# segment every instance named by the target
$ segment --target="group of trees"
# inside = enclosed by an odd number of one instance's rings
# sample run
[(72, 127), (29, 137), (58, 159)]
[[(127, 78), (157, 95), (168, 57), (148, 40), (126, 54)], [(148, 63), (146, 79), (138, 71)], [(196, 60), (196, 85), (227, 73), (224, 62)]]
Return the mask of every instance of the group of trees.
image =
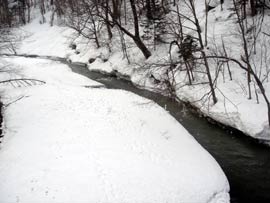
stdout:
[(29, 23), (31, 19), (31, 12), (32, 8), (36, 8), (36, 7), (40, 8), (41, 13), (44, 14), (45, 12), (45, 7), (50, 4), (50, 1), (46, 0), (0, 0), (0, 23), (1, 27), (6, 26), (10, 27), (18, 25), (23, 24)]
[[(252, 99), (252, 88), (251, 83), (253, 82), (260, 91), (268, 107), (269, 127), (270, 125), (270, 104), (265, 91), (263, 83), (265, 80), (257, 70), (252, 62), (257, 48), (257, 42), (262, 34), (261, 26), (264, 18), (265, 10), (269, 8), (270, 0), (205, 0), (205, 18), (204, 25), (200, 24), (196, 6), (196, 0), (0, 0), (0, 29), (4, 27), (10, 27), (19, 24), (27, 24), (31, 19), (31, 9), (34, 7), (39, 8), (42, 17), (41, 24), (46, 21), (44, 15), (48, 9), (51, 11), (50, 22), (52, 26), (56, 15), (64, 19), (67, 26), (73, 29), (80, 35), (94, 42), (97, 48), (101, 47), (104, 40), (109, 44), (115, 36), (119, 38), (123, 53), (128, 57), (125, 39), (129, 39), (142, 52), (143, 56), (147, 59), (152, 55), (153, 49), (148, 45), (143, 37), (143, 30), (153, 26), (154, 31), (152, 34), (153, 43), (168, 43), (170, 56), (173, 46), (178, 46), (178, 58), (174, 60), (171, 55), (168, 61), (161, 64), (152, 64), (148, 67), (158, 66), (163, 68), (163, 76), (158, 77), (153, 74), (150, 75), (157, 83), (165, 85), (169, 89), (171, 96), (176, 97), (176, 83), (175, 76), (177, 72), (184, 72), (188, 79), (188, 85), (192, 85), (199, 84), (195, 77), (196, 67), (199, 65), (201, 73), (205, 74), (207, 80), (200, 83), (209, 84), (208, 98), (212, 98), (213, 105), (218, 102), (216, 94), (217, 82), (217, 78), (222, 68), (226, 67), (230, 79), (233, 78), (230, 64), (234, 64), (246, 72), (247, 78), (248, 99)], [(216, 6), (221, 5), (228, 2), (232, 4), (238, 30), (238, 35), (241, 40), (242, 47), (239, 56), (231, 57), (228, 52), (223, 40), (218, 50), (208, 50), (209, 46), (207, 29), (208, 25), (208, 12)], [(268, 80), (269, 71), (264, 71)], [(257, 90), (254, 91), (258, 101)], [(269, 32), (264, 35), (269, 37)]]
[(91, 1), (85, 0), (80, 0), (76, 1), (72, 0), (63, 0), (60, 6), (55, 7), (56, 11), (60, 10), (60, 11), (66, 15), (68, 20), (67, 25), (74, 29), (80, 34), (86, 37), (86, 38), (93, 39), (98, 47), (100, 46), (99, 39), (100, 31), (102, 27), (106, 27), (107, 36), (109, 41), (113, 38), (113, 33), (112, 29), (118, 29), (120, 33), (125, 35), (131, 38), (138, 48), (142, 51), (143, 55), (147, 58), (151, 56), (151, 52), (144, 43), (140, 35), (141, 34), (139, 25), (141, 18), (144, 14), (149, 20), (153, 20), (157, 9), (155, 0), (143, 0), (139, 1), (133, 0), (95, 0)]
[[(31, 7), (39, 7), (42, 15), (42, 22), (45, 21), (44, 15), (46, 11), (46, 8), (53, 9), (51, 21), (51, 25), (53, 22), (55, 13), (59, 16), (66, 16), (69, 20), (68, 25), (86, 37), (95, 40), (97, 47), (100, 46), (98, 33), (103, 25), (106, 25), (108, 35), (108, 39), (111, 39), (113, 34), (111, 30), (114, 26), (119, 29), (126, 35), (130, 37), (142, 52), (147, 59), (151, 54), (150, 50), (145, 45), (140, 35), (140, 28), (139, 24), (142, 17), (146, 17), (151, 22), (159, 19), (170, 11), (170, 3), (174, 6), (178, 3), (177, 0), (0, 0), (0, 25), (11, 26), (15, 23), (26, 24), (31, 20)], [(244, 15), (246, 16), (248, 4), (249, 4), (251, 15), (256, 15), (258, 6), (262, 6), (267, 7), (266, 0), (237, 0), (237, 4), (241, 4), (244, 9)], [(195, 26), (201, 26), (196, 21), (196, 13), (194, 13), (194, 0), (187, 1), (185, 0), (181, 0), (192, 7), (190, 8), (194, 18), (195, 18)], [(127, 27), (127, 20), (132, 17), (133, 28)], [(205, 0), (206, 4), (206, 9), (208, 10), (210, 1)], [(220, 0), (221, 5), (225, 0)], [(129, 25), (131, 24), (129, 20)]]

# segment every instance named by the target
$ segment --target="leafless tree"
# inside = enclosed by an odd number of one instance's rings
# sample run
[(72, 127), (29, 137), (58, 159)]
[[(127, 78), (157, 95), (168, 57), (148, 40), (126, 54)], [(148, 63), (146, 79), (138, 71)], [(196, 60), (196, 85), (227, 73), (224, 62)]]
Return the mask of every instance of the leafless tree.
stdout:
[(72, 13), (71, 13), (67, 16), (68, 20), (67, 25), (73, 29), (80, 35), (90, 40), (94, 40), (96, 44), (97, 48), (99, 48), (100, 47), (99, 36), (100, 31), (103, 24), (99, 17), (98, 11), (96, 5), (89, 1), (83, 0), (80, 1), (80, 6), (77, 7), (73, 9)]
[(0, 27), (6, 24), (7, 25), (10, 27), (12, 22), (11, 21), (12, 16), (11, 15), (10, 11), (8, 7), (8, 0), (0, 0)]
[[(198, 43), (198, 47), (193, 51), (198, 52), (200, 52), (201, 55), (203, 60), (203, 64), (205, 67), (208, 80), (213, 102), (214, 104), (217, 103), (217, 99), (213, 82), (210, 70), (210, 68), (206, 52), (205, 51), (205, 47), (201, 30), (201, 27), (198, 19), (194, 0), (183, 0), (182, 2), (184, 3), (189, 10), (191, 15), (187, 16), (186, 14), (179, 12), (179, 8), (176, 13), (178, 19), (184, 19), (179, 21), (181, 25), (183, 21), (187, 21), (191, 23), (194, 27), (186, 27), (183, 23), (180, 27), (181, 33), (183, 29), (182, 28), (185, 26), (185, 29), (191, 32), (196, 33), (192, 37), (192, 39), (197, 41)], [(183, 39), (183, 34), (181, 34), (182, 36), (182, 41)], [(191, 69), (192, 67), (188, 68)]]
[[(115, 11), (110, 8), (110, 4), (105, 2), (109, 0), (104, 0), (106, 1), (101, 5), (103, 5), (103, 9), (110, 14), (110, 18), (106, 17), (108, 16), (103, 16), (103, 20), (104, 20), (112, 27), (116, 26), (115, 25), (124, 33), (133, 40), (136, 45), (141, 51), (146, 59), (150, 57), (151, 55), (151, 53), (142, 40), (140, 36), (139, 23), (139, 19), (137, 10), (136, 5), (136, 1), (134, 0), (129, 0), (129, 4), (130, 6), (133, 19), (133, 23), (134, 33), (133, 33), (122, 24), (121, 20), (122, 19), (117, 16), (116, 18)], [(127, 0), (122, 0), (125, 1)]]

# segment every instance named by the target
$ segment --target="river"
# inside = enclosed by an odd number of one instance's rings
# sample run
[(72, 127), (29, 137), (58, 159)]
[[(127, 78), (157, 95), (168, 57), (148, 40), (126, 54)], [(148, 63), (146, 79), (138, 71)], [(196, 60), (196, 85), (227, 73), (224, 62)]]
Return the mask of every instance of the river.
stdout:
[(270, 148), (261, 144), (237, 131), (226, 130), (219, 126), (209, 123), (206, 119), (201, 117), (192, 110), (166, 97), (159, 94), (137, 88), (130, 82), (125, 80), (88, 70), (85, 66), (72, 64), (69, 65), (73, 71), (103, 84), (108, 88), (127, 90), (136, 94), (154, 101), (164, 108), (190, 132), (194, 137), (205, 149), (209, 151), (212, 155), (222, 167), (229, 181), (231, 189), (231, 203), (245, 203), (249, 202), (270, 203)]
[(191, 109), (166, 97), (156, 93), (140, 89), (136, 87), (129, 81), (97, 72), (90, 71), (82, 64), (68, 64), (64, 58), (40, 57), (34, 55), (32, 56), (25, 56), (23, 57), (39, 58), (43, 58), (61, 62), (69, 65), (72, 71), (104, 84), (107, 88), (116, 89), (122, 89), (152, 100), (164, 108), (180, 123), (187, 129), (190, 133), (218, 162), (224, 171), (229, 181), (231, 189), (230, 192), (232, 203), (245, 203), (249, 202), (268, 203), (270, 202), (270, 147), (260, 144), (253, 139), (248, 137), (237, 131), (232, 131), (210, 123), (204, 118), (200, 116)]

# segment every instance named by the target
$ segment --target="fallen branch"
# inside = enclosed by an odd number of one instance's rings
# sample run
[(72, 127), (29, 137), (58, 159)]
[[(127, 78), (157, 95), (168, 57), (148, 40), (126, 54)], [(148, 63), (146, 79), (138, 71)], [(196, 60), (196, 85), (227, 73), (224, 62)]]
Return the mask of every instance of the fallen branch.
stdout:
[(22, 96), (17, 99), (7, 104), (3, 105), (5, 108), (14, 103), (26, 97), (27, 96)]
[(47, 84), (45, 83), (47, 82), (35, 79), (21, 78), (23, 79), (12, 79), (1, 81), (0, 80), (0, 84), (3, 83), (11, 83), (12, 85), (12, 82), (25, 82), (23, 83), (27, 85), (30, 86), (36, 82), (43, 84)]

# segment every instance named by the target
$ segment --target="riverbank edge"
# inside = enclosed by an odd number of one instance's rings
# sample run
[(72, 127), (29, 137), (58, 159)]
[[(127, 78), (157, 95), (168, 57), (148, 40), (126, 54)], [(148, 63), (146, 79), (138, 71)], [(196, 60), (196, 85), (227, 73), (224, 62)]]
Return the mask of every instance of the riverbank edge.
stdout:
[[(139, 89), (146, 90), (160, 95), (168, 98), (179, 104), (184, 106), (190, 110), (190, 112), (198, 117), (205, 119), (210, 124), (218, 127), (230, 134), (234, 135), (235, 136), (243, 138), (253, 143), (262, 145), (268, 147), (270, 147), (270, 141), (257, 138), (245, 133), (238, 129), (231, 126), (225, 124), (213, 118), (206, 114), (197, 107), (190, 102), (181, 100), (177, 100), (159, 92), (156, 92), (152, 90), (146, 89), (132, 82), (132, 81), (128, 75), (121, 74), (120, 72), (116, 71), (108, 72), (100, 70), (94, 69), (96, 70), (89, 70), (89, 72), (96, 72), (104, 75), (105, 76), (111, 77), (115, 77), (125, 82), (131, 83), (133, 86)], [(69, 63), (72, 65), (78, 65), (75, 61), (75, 63)], [(87, 64), (83, 64), (85, 65), (83, 66), (87, 68)]]

